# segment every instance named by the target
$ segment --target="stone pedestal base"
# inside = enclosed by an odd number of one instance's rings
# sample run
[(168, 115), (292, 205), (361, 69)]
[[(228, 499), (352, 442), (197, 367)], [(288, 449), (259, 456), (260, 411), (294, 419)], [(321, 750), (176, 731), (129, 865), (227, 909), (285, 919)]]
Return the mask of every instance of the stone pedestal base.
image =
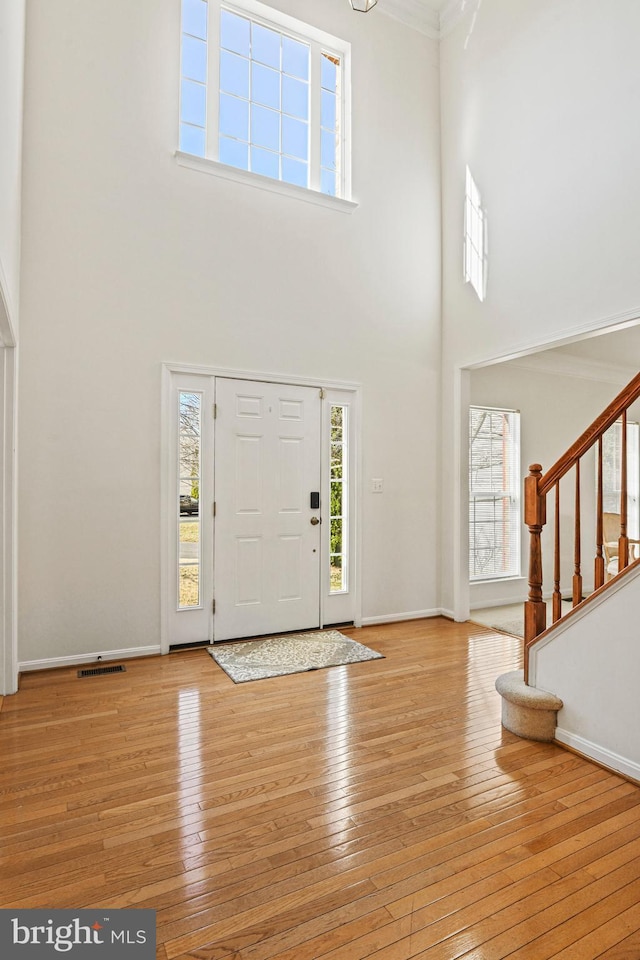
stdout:
[(496, 681), (495, 686), (502, 699), (502, 725), (511, 732), (522, 738), (540, 741), (550, 741), (554, 739), (557, 720), (557, 711), (563, 707), (562, 701), (556, 696), (529, 686), (524, 683), (524, 675), (522, 669), (501, 675)]

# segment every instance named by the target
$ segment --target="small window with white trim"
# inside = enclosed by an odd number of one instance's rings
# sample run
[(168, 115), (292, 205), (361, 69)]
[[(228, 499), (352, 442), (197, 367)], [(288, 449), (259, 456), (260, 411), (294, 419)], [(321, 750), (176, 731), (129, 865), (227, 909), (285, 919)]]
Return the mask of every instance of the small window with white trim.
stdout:
[(349, 44), (255, 0), (238, 0), (229, 4), (214, 0), (182, 0), (180, 128), (179, 145), (180, 152), (216, 161), (235, 168), (329, 195), (349, 199)]
[(485, 298), (486, 288), (486, 214), (482, 204), (480, 193), (472, 176), (468, 166), (466, 170), (465, 197), (464, 235), (464, 276), (465, 282), (470, 282), (482, 302)]
[(520, 416), (517, 411), (471, 406), (469, 418), (469, 574), (472, 581), (520, 576), (521, 571), (520, 538), (521, 512), (520, 477)]

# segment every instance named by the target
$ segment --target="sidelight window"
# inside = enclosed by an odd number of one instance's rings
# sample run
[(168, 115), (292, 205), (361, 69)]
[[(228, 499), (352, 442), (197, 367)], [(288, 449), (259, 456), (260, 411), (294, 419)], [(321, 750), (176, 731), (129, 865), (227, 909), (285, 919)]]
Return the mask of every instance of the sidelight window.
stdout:
[(331, 404), (330, 409), (330, 441), (331, 445), (330, 458), (330, 498), (331, 502), (330, 521), (330, 593), (345, 592), (348, 588), (347, 576), (348, 568), (348, 452), (347, 447), (348, 427), (347, 420), (348, 410), (346, 406)]
[(202, 394), (195, 392), (179, 392), (178, 461), (179, 466), (177, 515), (178, 533), (178, 609), (191, 609), (201, 606), (201, 583), (202, 579), (200, 490), (201, 484)]

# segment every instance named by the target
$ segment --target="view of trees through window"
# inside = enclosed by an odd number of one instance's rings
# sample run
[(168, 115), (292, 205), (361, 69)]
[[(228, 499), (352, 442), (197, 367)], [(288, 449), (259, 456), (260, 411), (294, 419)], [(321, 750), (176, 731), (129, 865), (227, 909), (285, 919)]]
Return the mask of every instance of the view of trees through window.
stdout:
[(347, 553), (347, 518), (346, 514), (347, 494), (346, 443), (347, 431), (347, 408), (340, 405), (331, 405), (330, 411), (331, 421), (330, 429), (331, 455), (330, 467), (331, 471), (330, 566), (330, 592), (339, 592), (347, 589)]
[(471, 406), (469, 420), (469, 571), (471, 579), (486, 579), (520, 575), (520, 485), (519, 416), (517, 412)]
[(200, 603), (201, 559), (200, 483), (201, 479), (201, 417), (202, 395), (194, 392), (179, 392), (179, 423), (178, 430), (179, 476), (178, 480), (179, 498), (178, 510), (179, 550), (178, 581), (178, 607), (182, 609), (198, 607)]

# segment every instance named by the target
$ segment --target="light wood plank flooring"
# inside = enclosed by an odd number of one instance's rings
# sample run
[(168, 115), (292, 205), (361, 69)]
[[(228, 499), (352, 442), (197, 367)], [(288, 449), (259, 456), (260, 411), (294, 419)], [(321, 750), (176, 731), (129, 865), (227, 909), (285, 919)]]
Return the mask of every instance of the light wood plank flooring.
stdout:
[(241, 958), (245, 960), (451, 960), (640, 959), (640, 788), (552, 744), (523, 742), (501, 728), (496, 676), (519, 665), (521, 642), (476, 625), (433, 619), (349, 631), (387, 659), (235, 686), (202, 649), (127, 662), (125, 674), (77, 680), (75, 669), (24, 675), (18, 695), (5, 698), (0, 720), (0, 907), (144, 907), (157, 909), (158, 960)]

